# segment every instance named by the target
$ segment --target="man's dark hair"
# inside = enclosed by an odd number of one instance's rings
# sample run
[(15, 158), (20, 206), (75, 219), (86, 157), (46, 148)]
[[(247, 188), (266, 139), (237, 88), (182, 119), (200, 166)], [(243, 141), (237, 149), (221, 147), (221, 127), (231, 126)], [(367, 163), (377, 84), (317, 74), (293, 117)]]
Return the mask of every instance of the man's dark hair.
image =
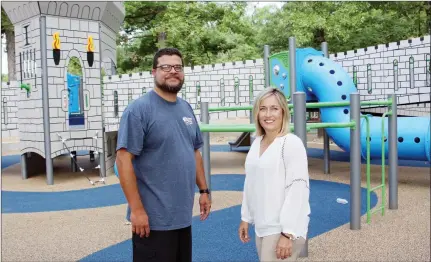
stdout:
[(182, 66), (184, 63), (183, 58), (181, 53), (178, 49), (174, 48), (163, 48), (159, 50), (158, 50), (155, 55), (153, 59), (153, 68), (154, 70), (157, 66), (158, 62), (158, 58), (165, 55), (170, 55), (168, 56), (176, 55), (180, 57), (182, 62)]

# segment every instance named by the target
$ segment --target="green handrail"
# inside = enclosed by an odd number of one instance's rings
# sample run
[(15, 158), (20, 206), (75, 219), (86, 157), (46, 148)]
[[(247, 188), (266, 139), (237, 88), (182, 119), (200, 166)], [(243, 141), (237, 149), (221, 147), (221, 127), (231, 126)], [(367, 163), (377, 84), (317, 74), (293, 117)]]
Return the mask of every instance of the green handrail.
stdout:
[(370, 223), (371, 215), (370, 209), (371, 205), (370, 203), (371, 193), (372, 192), (371, 187), (370, 168), (370, 130), (369, 117), (366, 115), (362, 115), (361, 118), (365, 118), (366, 122), (366, 169), (367, 189), (367, 221), (368, 225)]
[(30, 84), (27, 84), (21, 83), (20, 88), (21, 90), (24, 89), (28, 92), (30, 92)]
[[(385, 210), (386, 194), (386, 190), (385, 171), (385, 141), (384, 122), (386, 116), (392, 115), (392, 111), (388, 111), (382, 115), (382, 142), (381, 140), (382, 148), (382, 185), (381, 183), (382, 191), (382, 215), (384, 215)], [(376, 213), (378, 211), (377, 209)]]
[[(383, 216), (385, 212), (386, 198), (386, 192), (385, 169), (385, 140), (384, 123), (386, 116), (391, 115), (393, 111), (388, 111), (382, 115), (382, 129), (381, 134), (382, 140), (381, 142), (382, 146), (381, 151), (382, 149), (382, 171), (381, 184), (375, 187), (370, 189), (370, 180), (368, 172), (369, 172), (369, 167), (368, 160), (367, 158), (367, 223), (369, 224), (371, 219), (371, 215), (380, 211), (382, 212), (382, 216)], [(377, 208), (372, 211), (370, 211), (370, 194), (380, 188), (381, 188), (382, 199), (381, 206)], [(368, 142), (367, 144), (367, 151), (368, 149)], [(367, 128), (368, 130), (368, 125)], [(368, 138), (368, 133), (367, 136)], [(368, 150), (367, 153), (368, 154)], [(367, 156), (368, 159), (368, 155)]]
[(208, 108), (209, 113), (210, 112), (221, 111), (231, 111), (248, 110), (252, 110), (253, 108), (253, 106), (233, 106), (231, 107), (218, 107)]
[[(317, 102), (310, 103), (306, 103), (306, 108), (318, 108), (337, 107), (350, 106), (350, 101), (345, 101), (347, 102), (325, 102), (315, 103)], [(231, 111), (248, 110), (252, 110), (254, 106), (248, 105), (247, 106), (243, 106), (221, 107), (214, 107), (207, 109), (211, 112), (222, 111)], [(363, 101), (361, 102), (361, 106), (388, 106), (392, 105), (392, 100), (388, 99), (390, 100), (380, 101)], [(293, 104), (289, 104), (288, 106), (290, 110), (291, 109), (293, 108)]]
[(353, 121), (349, 121), (351, 122), (339, 123), (335, 122), (319, 123), (308, 123), (307, 126), (308, 127), (309, 125), (310, 129), (329, 128), (345, 128), (347, 127), (352, 128), (356, 128), (356, 123)]
[[(350, 106), (350, 102), (348, 101), (344, 101), (346, 102), (320, 102), (306, 103), (306, 107), (309, 108), (318, 108), (333, 107), (337, 107)], [(370, 106), (368, 105), (381, 106), (388, 106), (392, 104), (392, 101), (390, 100), (386, 100), (384, 101), (363, 101), (360, 103), (362, 107), (364, 105)]]
[[(255, 124), (240, 124), (236, 125), (228, 124), (206, 124), (200, 123), (199, 125), (201, 132), (256, 132)], [(306, 126), (307, 131), (310, 131), (311, 129), (328, 128), (345, 128), (347, 127), (352, 128), (356, 128), (356, 123), (353, 121), (349, 122), (343, 123), (307, 123)], [(294, 125), (290, 123), (290, 130), (294, 132)]]

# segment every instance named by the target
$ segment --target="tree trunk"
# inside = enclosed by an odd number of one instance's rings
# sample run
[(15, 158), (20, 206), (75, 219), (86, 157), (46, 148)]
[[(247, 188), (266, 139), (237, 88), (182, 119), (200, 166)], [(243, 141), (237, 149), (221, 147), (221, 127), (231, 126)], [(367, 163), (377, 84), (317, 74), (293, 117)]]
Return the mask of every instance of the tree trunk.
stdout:
[(13, 81), (17, 80), (16, 77), (15, 48), (15, 42), (14, 31), (6, 31), (5, 33), (6, 37), (6, 41), (8, 68), (8, 77), (9, 81)]
[(166, 47), (166, 34), (165, 32), (160, 32), (162, 33), (159, 33), (158, 37), (158, 41), (160, 48), (158, 49), (162, 49)]

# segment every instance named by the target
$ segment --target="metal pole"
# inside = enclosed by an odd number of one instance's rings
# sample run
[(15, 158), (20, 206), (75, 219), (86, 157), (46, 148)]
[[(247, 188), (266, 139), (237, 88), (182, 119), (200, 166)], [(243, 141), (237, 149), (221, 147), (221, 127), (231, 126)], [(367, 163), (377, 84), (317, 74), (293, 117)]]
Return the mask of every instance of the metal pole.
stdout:
[[(292, 94), (292, 99), (294, 107), (294, 132), (302, 141), (304, 145), (305, 149), (307, 149), (307, 142), (306, 119), (306, 97), (304, 92), (296, 92)], [(300, 257), (307, 257), (308, 255), (308, 238), (307, 238), (305, 243), (303, 249), (301, 250)]]
[(392, 112), (388, 118), (388, 124), (389, 142), (388, 140), (389, 148), (389, 209), (398, 209), (398, 160), (397, 137), (397, 99), (395, 94), (390, 94), (388, 98), (392, 100), (391, 110)]
[(71, 161), (71, 166), (72, 172), (77, 172), (78, 168), (77, 163), (76, 165), (77, 157), (77, 152), (75, 151), (71, 151), (71, 156), (72, 154)]
[(359, 93), (353, 93), (349, 95), (351, 104), (350, 109), (350, 120), (355, 122), (357, 126), (350, 128), (350, 184), (351, 188), (350, 195), (350, 229), (357, 230), (361, 228), (361, 223), (360, 219), (361, 213), (361, 155), (360, 132), (360, 98)]
[(306, 104), (305, 100), (306, 97), (304, 92), (297, 92), (293, 93), (294, 116), (294, 132), (303, 142), (305, 147), (307, 147), (306, 125)]
[(289, 77), (290, 93), (293, 94), (296, 92), (296, 48), (295, 37), (289, 37)]
[[(210, 176), (211, 172), (210, 157), (210, 141), (209, 132), (204, 132), (202, 133), (203, 143), (203, 148), (202, 150), (203, 160), (205, 175), (206, 182), (209, 190), (211, 190), (211, 180)], [(205, 124), (209, 124), (209, 119), (208, 102), (201, 102), (201, 122)]]
[(21, 153), (21, 169), (22, 179), (26, 179), (28, 178), (27, 165), (27, 153), (23, 153), (22, 155)]
[[(102, 115), (101, 113), (102, 128), (101, 133), (102, 145), (102, 151), (99, 155), (100, 175), (102, 178), (106, 177), (106, 165), (105, 154), (106, 150), (105, 145), (105, 133), (104, 110), (104, 97), (101, 93), (101, 109)], [(99, 64), (100, 78), (100, 82), (102, 82), (102, 58), (103, 60), (102, 51), (102, 41), (99, 40)], [(101, 26), (99, 23), (99, 36), (101, 36)], [(102, 86), (100, 86), (100, 90), (102, 93)], [(97, 139), (99, 139), (98, 136)], [(97, 146), (97, 141), (96, 144)]]
[(270, 85), (270, 67), (269, 63), (270, 49), (269, 45), (264, 45), (264, 72), (265, 88), (269, 87)]
[[(253, 110), (252, 108), (249, 112), (250, 118), (249, 116), (250, 122), (250, 124), (253, 124), (254, 123), (254, 119)], [(250, 104), (253, 109), (253, 100), (252, 101), (251, 99)]]
[[(323, 137), (324, 157), (324, 174), (329, 174), (330, 172), (330, 150), (329, 137), (326, 131), (326, 129), (323, 129)], [(321, 45), (321, 49), (323, 52), (325, 57), (328, 58), (329, 58), (328, 47), (327, 42), (322, 42)]]
[(47, 46), (46, 17), (41, 15), (40, 20), (40, 28), (41, 62), (42, 92), (43, 114), (44, 137), (45, 157), (46, 165), (47, 185), (53, 185), (53, 165), (51, 157), (51, 144), (50, 127), (49, 104), (48, 81), (48, 73), (47, 60), (48, 62), (47, 53)]
[(329, 137), (325, 129), (323, 129), (323, 135), (324, 153), (324, 174), (330, 174), (330, 144)]

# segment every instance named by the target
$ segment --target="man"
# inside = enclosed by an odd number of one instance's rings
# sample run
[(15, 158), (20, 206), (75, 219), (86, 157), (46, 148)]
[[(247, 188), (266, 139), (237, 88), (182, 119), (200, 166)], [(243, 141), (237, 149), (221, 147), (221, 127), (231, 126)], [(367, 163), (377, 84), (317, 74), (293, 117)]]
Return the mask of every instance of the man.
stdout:
[(211, 207), (208, 190), (204, 174), (203, 162), (199, 149), (203, 143), (197, 120), (189, 103), (177, 96), (184, 82), (183, 61), (181, 53), (175, 48), (166, 48), (158, 51), (154, 56), (152, 73), (155, 85), (154, 89), (131, 103), (125, 110), (121, 118), (118, 134), (116, 165), (118, 169), (120, 182), (129, 206), (127, 216), (132, 225), (133, 261), (192, 261), (192, 236), (191, 232), (192, 214), (196, 184), (200, 191), (200, 219), (204, 220), (208, 217)]

